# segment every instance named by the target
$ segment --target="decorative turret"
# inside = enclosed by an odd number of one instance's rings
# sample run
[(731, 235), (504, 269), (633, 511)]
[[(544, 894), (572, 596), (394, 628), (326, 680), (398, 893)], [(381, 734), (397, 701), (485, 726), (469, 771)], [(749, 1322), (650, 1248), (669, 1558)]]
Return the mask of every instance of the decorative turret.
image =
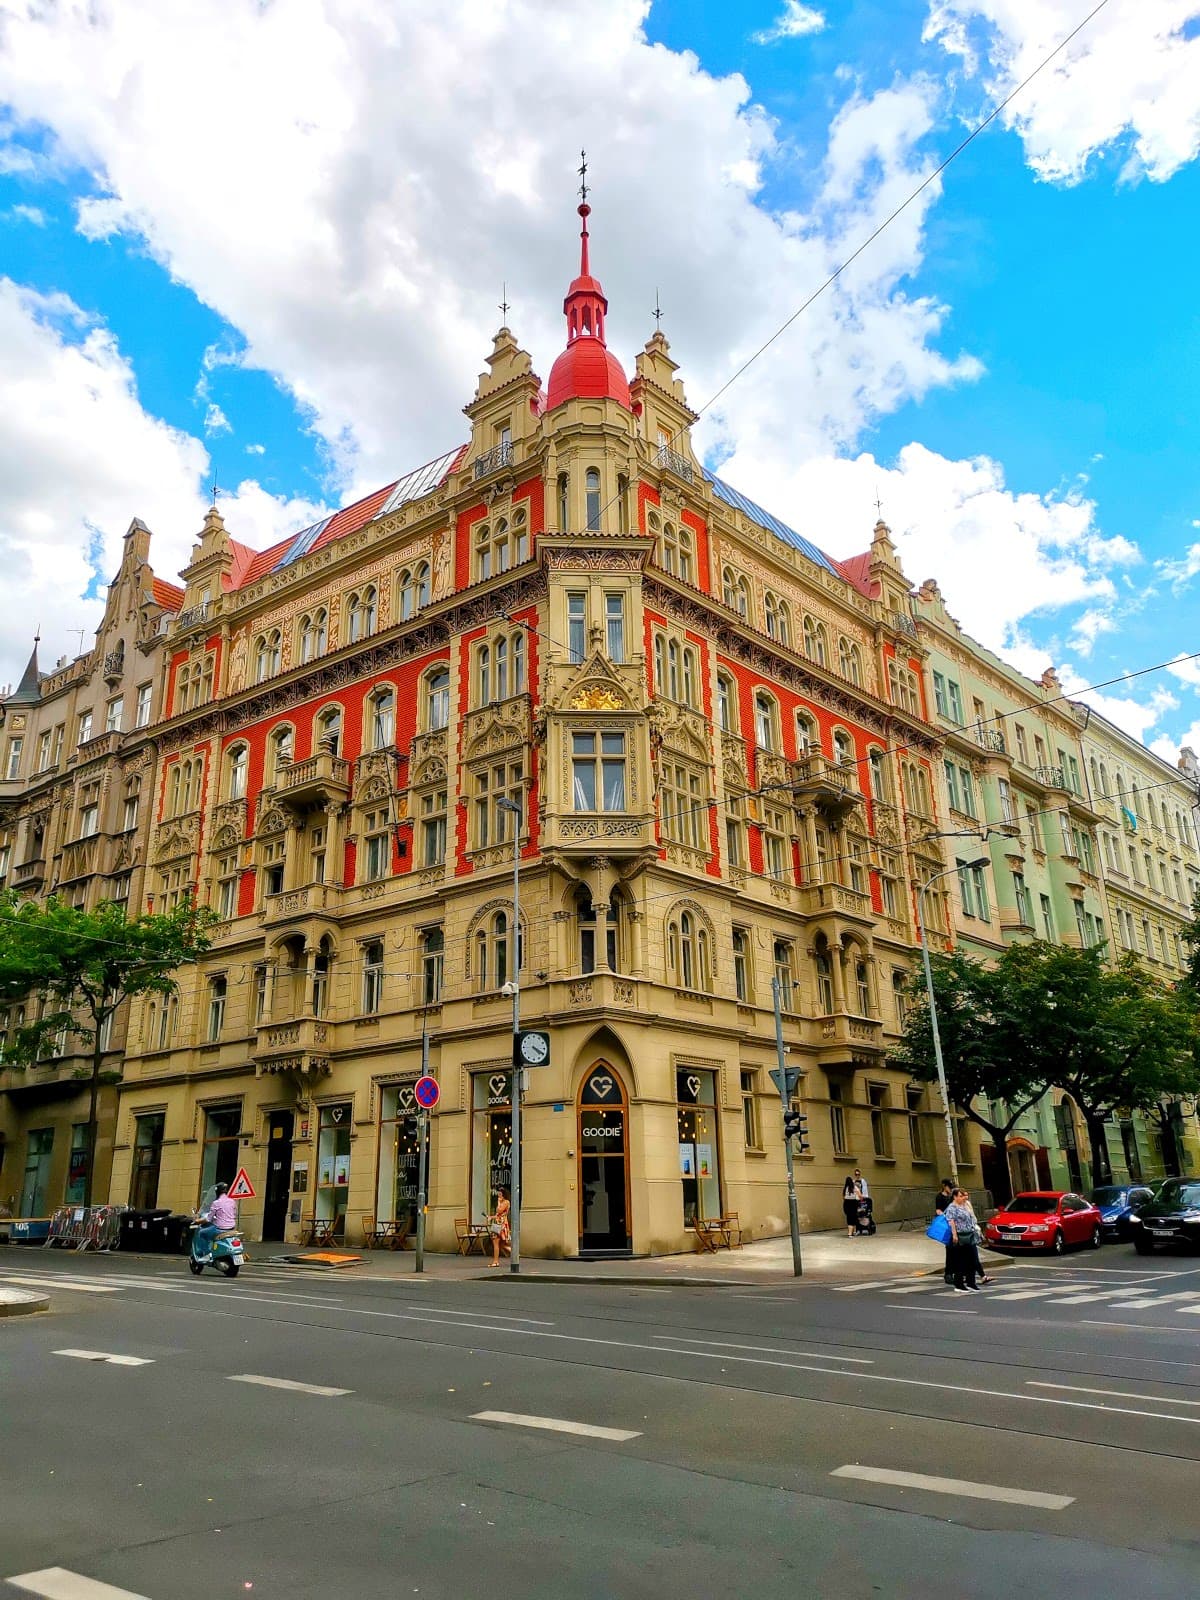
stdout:
[(582, 166), (581, 203), (578, 208), (581, 224), (581, 259), (579, 275), (570, 284), (563, 307), (567, 322), (567, 347), (555, 362), (549, 377), (546, 406), (548, 411), (573, 398), (607, 398), (630, 409), (629, 383), (619, 362), (606, 347), (604, 325), (608, 305), (601, 284), (590, 272), (588, 220), (591, 209), (587, 203), (586, 159)]

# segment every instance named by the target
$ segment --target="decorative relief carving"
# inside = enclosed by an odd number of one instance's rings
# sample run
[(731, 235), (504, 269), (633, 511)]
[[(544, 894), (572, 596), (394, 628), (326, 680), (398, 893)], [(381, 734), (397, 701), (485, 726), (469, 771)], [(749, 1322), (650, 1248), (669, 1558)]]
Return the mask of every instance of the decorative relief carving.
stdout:
[(569, 708), (573, 710), (587, 710), (602, 711), (630, 709), (613, 689), (605, 687), (592, 687), (578, 689), (569, 702)]

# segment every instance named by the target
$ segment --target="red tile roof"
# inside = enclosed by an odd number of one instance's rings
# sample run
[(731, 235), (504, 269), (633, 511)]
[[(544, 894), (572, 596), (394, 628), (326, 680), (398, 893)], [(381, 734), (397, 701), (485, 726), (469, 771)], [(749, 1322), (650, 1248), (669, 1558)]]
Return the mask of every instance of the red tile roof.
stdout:
[(176, 612), (181, 609), (185, 591), (180, 587), (156, 576), (152, 581), (152, 597), (155, 603), (170, 611)]
[(843, 560), (836, 560), (834, 564), (845, 579), (867, 598), (878, 598), (880, 591), (878, 583), (872, 580), (870, 576), (871, 552), (865, 552)]

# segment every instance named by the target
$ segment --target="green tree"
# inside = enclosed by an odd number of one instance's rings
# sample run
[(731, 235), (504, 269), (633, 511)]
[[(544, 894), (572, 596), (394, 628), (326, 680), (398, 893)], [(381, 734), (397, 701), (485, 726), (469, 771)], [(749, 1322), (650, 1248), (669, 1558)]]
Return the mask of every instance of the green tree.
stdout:
[[(1003, 971), (997, 966), (988, 967), (958, 951), (949, 955), (931, 955), (930, 968), (948, 1090), (953, 1105), (990, 1136), (999, 1158), (992, 1178), (996, 1201), (1009, 1200), (1012, 1190), (1007, 1160), (1008, 1139), (1015, 1124), (1046, 1091), (1049, 1079), (1024, 1046), (1021, 1029), (1008, 1002)], [(892, 1061), (920, 1081), (935, 1082), (937, 1074), (931, 1022), (923, 972), (916, 973), (911, 986), (917, 1002), (910, 1011), (901, 1041), (892, 1054)], [(1003, 1107), (1003, 1121), (993, 1115), (993, 1107)]]
[(1187, 949), (1185, 972), (1180, 981), (1180, 987), (1188, 993), (1198, 1006), (1200, 1003), (1200, 893), (1193, 903), (1191, 920), (1181, 931), (1182, 940)]
[(1042, 943), (1010, 947), (1003, 959), (1012, 980), (1012, 999), (1027, 1024), (1029, 1048), (1050, 1083), (1072, 1095), (1087, 1126), (1094, 1184), (1112, 1181), (1105, 1125), (1117, 1110), (1152, 1110), (1162, 1098), (1192, 1095), (1197, 1086), (1195, 1009), (1178, 990), (1160, 981), (1128, 953), (1114, 967), (1106, 964), (1102, 946), (1085, 950)]
[(104, 902), (91, 911), (78, 910), (52, 897), (42, 901), (23, 900), (11, 893), (0, 898), (0, 1002), (39, 998), (39, 1014), (16, 1033), (6, 1053), (6, 1065), (25, 1066), (43, 1056), (47, 1042), (72, 1034), (91, 1047), (91, 1066), (78, 1075), (90, 1081), (84, 1205), (92, 1204), (100, 1084), (105, 1080), (103, 1039), (106, 1025), (130, 997), (151, 993), (170, 994), (178, 988), (173, 973), (209, 948), (209, 928), (216, 919), (210, 910), (183, 904), (168, 913), (129, 918), (122, 904)]

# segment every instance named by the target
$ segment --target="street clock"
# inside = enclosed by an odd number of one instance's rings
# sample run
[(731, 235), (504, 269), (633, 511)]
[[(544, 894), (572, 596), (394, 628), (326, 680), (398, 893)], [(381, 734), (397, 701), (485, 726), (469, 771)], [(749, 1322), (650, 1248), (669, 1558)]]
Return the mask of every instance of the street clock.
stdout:
[(517, 1046), (519, 1062), (527, 1066), (541, 1066), (549, 1060), (550, 1042), (548, 1033), (535, 1030), (527, 1030), (520, 1033)]

